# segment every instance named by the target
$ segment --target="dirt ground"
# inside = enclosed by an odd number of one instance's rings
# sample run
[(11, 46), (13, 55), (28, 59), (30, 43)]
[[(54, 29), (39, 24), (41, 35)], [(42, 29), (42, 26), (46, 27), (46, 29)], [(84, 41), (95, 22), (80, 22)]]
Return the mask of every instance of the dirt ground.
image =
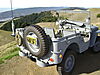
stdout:
[(7, 63), (0, 65), (0, 75), (57, 75), (57, 73), (55, 69), (57, 67), (54, 66), (50, 67), (42, 68), (38, 66), (33, 62), (30, 60), (26, 58), (23, 58), (18, 56), (13, 58), (10, 60), (5, 62)]
[[(56, 70), (56, 66), (46, 67), (43, 68), (39, 67), (33, 62), (29, 59), (25, 58), (27, 57), (22, 57), (16, 56), (18, 57), (14, 57), (10, 60), (4, 62), (6, 63), (0, 65), (0, 75), (58, 75), (57, 71)], [(97, 54), (90, 51), (88, 51), (80, 55), (77, 55), (81, 58), (78, 59), (78, 62), (76, 66), (74, 71), (73, 71), (72, 75), (100, 75), (100, 53), (97, 53)]]

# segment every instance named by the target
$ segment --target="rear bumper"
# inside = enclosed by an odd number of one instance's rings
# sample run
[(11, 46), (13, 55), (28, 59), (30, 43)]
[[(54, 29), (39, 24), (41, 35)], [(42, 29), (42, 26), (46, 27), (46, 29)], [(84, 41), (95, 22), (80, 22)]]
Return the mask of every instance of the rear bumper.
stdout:
[[(60, 63), (61, 58), (59, 58), (60, 52), (56, 52), (52, 51), (46, 56), (42, 58), (38, 58), (34, 56), (32, 56), (32, 54), (26, 49), (22, 46), (17, 46), (20, 48), (19, 55), (19, 56), (24, 57), (25, 56), (32, 59), (35, 59), (37, 65), (41, 67), (45, 67), (58, 64), (59, 63)], [(50, 60), (52, 57), (53, 61)]]

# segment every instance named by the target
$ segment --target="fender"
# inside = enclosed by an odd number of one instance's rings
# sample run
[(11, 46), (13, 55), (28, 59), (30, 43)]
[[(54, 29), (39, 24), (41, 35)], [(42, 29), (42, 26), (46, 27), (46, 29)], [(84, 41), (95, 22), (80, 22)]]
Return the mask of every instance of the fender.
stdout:
[(98, 27), (94, 26), (91, 27), (91, 32), (90, 43), (90, 47), (93, 47), (95, 43), (97, 36), (98, 33), (100, 33), (100, 30), (98, 30)]
[(75, 52), (79, 52), (79, 47), (77, 43), (73, 43), (69, 45), (64, 54), (69, 50), (74, 50)]
[(97, 34), (100, 33), (100, 30), (97, 30), (96, 32)]

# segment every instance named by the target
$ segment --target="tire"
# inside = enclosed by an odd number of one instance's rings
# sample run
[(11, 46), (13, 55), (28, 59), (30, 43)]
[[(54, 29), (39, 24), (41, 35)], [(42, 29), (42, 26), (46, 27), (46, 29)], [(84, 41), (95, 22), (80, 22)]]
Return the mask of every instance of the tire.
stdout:
[(92, 49), (94, 51), (92, 52), (98, 53), (96, 52), (100, 52), (100, 36), (98, 36), (96, 40), (95, 44)]
[[(67, 52), (64, 57), (61, 63), (57, 65), (57, 70), (59, 74), (60, 75), (71, 75), (71, 74), (73, 71), (76, 63), (77, 55), (75, 51), (70, 50), (68, 51)], [(68, 63), (70, 63), (69, 65), (68, 67)], [(70, 67), (69, 68), (69, 66), (70, 66)]]
[[(44, 56), (48, 53), (49, 49), (48, 40), (47, 36), (45, 32), (40, 26), (36, 25), (31, 25), (33, 26), (26, 27), (24, 31), (24, 46), (26, 46), (26, 47), (30, 52), (33, 56), (39, 57), (39, 58)], [(32, 36), (30, 35), (37, 37), (36, 38), (34, 38), (38, 40), (35, 42), (39, 44), (37, 45), (31, 43), (27, 40), (27, 36)], [(36, 49), (35, 47), (36, 45)], [(37, 51), (36, 52), (36, 50), (37, 50)]]

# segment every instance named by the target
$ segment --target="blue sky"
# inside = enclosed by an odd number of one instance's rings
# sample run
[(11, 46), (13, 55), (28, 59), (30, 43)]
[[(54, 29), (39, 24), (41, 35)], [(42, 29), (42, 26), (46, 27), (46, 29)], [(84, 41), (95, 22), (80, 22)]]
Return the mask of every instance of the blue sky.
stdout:
[[(100, 7), (100, 0), (12, 0), (13, 2), (13, 8), (22, 8), (35, 7), (58, 7), (62, 6), (67, 7), (86, 7), (84, 8), (96, 7), (96, 8)], [(0, 8), (6, 8), (10, 8), (10, 0), (0, 0)], [(1, 11), (3, 9), (0, 10)]]

